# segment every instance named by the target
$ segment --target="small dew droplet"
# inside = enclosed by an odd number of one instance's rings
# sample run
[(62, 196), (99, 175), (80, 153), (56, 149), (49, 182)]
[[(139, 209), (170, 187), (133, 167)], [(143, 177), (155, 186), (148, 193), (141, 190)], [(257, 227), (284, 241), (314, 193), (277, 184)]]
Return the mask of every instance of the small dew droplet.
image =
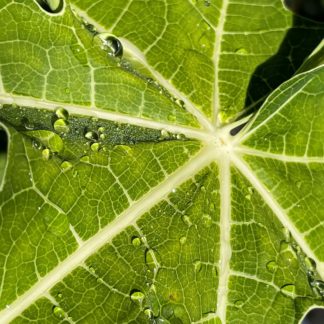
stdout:
[(180, 238), (179, 241), (181, 245), (185, 244), (186, 240), (187, 240), (186, 236), (184, 236)]
[(61, 168), (63, 171), (67, 171), (68, 170), (72, 167), (72, 163), (69, 162), (69, 161), (65, 161), (61, 163)]
[(210, 227), (212, 222), (211, 218), (209, 214), (203, 214), (202, 218), (202, 222), (205, 227)]
[(65, 317), (65, 313), (63, 309), (61, 307), (57, 306), (56, 306), (54, 307), (53, 308), (53, 314), (56, 318), (61, 319), (63, 319)]
[(138, 237), (134, 237), (133, 236), (132, 241), (133, 246), (137, 247), (141, 245), (142, 243), (141, 239)]
[(67, 120), (59, 118), (61, 119), (57, 119), (54, 123), (53, 126), (55, 130), (56, 131), (60, 133), (68, 133), (70, 129), (69, 128), (69, 124)]
[(134, 302), (139, 302), (141, 303), (144, 298), (145, 295), (140, 291), (139, 290), (135, 290), (131, 292), (130, 296), (131, 300), (136, 301)]
[(289, 297), (294, 297), (295, 295), (295, 291), (296, 289), (294, 284), (285, 284), (287, 285), (283, 285), (280, 289), (281, 292), (285, 295)]
[(93, 143), (91, 146), (91, 150), (94, 152), (98, 152), (100, 148), (100, 144), (98, 143)]
[(193, 266), (194, 264), (194, 269), (196, 273), (200, 272), (202, 268), (202, 265), (200, 260), (196, 260), (195, 262), (194, 260)]
[(61, 294), (63, 293), (57, 293), (57, 298), (61, 299), (63, 295)]
[(242, 300), (236, 300), (234, 303), (235, 307), (239, 308), (240, 307), (244, 304), (244, 301)]
[(315, 280), (312, 284), (316, 289), (321, 296), (324, 296), (324, 282), (321, 280)]
[(89, 163), (90, 159), (89, 156), (86, 155), (82, 157), (81, 156), (80, 161), (85, 163)]
[(55, 110), (55, 114), (57, 118), (61, 119), (66, 120), (69, 118), (69, 114), (67, 110), (63, 108), (59, 108)]
[(168, 138), (170, 135), (168, 131), (164, 129), (162, 129), (161, 132), (161, 138)]
[(247, 55), (248, 53), (248, 51), (244, 48), (239, 48), (235, 50), (235, 54), (243, 55)]
[(34, 139), (32, 141), (32, 147), (37, 150), (41, 150), (43, 147), (43, 145), (38, 140)]
[(42, 152), (42, 156), (43, 160), (47, 161), (48, 160), (51, 158), (51, 151), (48, 149), (44, 149)]
[(267, 270), (271, 272), (275, 272), (277, 270), (278, 266), (278, 265), (275, 261), (271, 260), (273, 261), (269, 261), (266, 265)]
[(192, 223), (189, 216), (187, 215), (183, 215), (182, 218), (182, 220), (184, 223), (185, 224), (189, 227), (193, 224)]
[(95, 132), (89, 131), (87, 132), (86, 132), (84, 136), (85, 136), (86, 139), (91, 140), (97, 140), (98, 138), (98, 136)]
[(145, 310), (144, 308), (144, 313), (149, 319), (153, 318), (154, 314), (153, 316), (153, 312), (150, 308), (146, 308)]

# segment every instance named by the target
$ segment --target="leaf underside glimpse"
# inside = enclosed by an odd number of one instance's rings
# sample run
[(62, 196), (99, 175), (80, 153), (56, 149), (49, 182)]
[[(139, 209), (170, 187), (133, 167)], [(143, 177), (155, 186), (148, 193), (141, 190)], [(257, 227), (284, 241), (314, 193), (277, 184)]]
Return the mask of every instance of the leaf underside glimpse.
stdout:
[(295, 323), (300, 322), (310, 308), (324, 307), (324, 208), (324, 109), (323, 24), (299, 17), (287, 10), (281, 0), (221, 0), (145, 1), (35, 0), (0, 0), (0, 123), (8, 138), (7, 155), (0, 155), (0, 323)]

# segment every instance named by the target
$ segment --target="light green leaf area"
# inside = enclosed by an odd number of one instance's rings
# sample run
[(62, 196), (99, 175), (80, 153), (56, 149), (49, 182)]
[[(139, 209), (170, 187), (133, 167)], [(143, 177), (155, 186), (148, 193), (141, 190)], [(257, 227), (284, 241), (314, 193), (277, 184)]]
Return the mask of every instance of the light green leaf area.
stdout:
[[(324, 232), (323, 191), (324, 175), (323, 52), (318, 44), (323, 36), (323, 26), (291, 15), (280, 1), (168, 1), (56, 1), (14, 1), (0, 0), (0, 18), (3, 24), (0, 34), (0, 125), (8, 134), (8, 150), (0, 159), (0, 323), (167, 323), (176, 324), (199, 323), (252, 323), (291, 324), (300, 323), (308, 310), (314, 307), (324, 307)], [(225, 124), (259, 106), (264, 104), (252, 117)], [(123, 58), (113, 52), (121, 43), (123, 47)]]
[(196, 0), (180, 1), (154, 1), (154, 5), (150, 2), (138, 0), (129, 2), (126, 7), (117, 0), (110, 1), (108, 6), (106, 1), (72, 0), (73, 8), (102, 31), (108, 30), (130, 42), (144, 54), (144, 60), (156, 71), (174, 85), (208, 116), (219, 123), (226, 123), (244, 112), (258, 107), (270, 92), (284, 81), (291, 77), (304, 60), (323, 37), (324, 26), (295, 16), (285, 8), (281, 0), (269, 1)]

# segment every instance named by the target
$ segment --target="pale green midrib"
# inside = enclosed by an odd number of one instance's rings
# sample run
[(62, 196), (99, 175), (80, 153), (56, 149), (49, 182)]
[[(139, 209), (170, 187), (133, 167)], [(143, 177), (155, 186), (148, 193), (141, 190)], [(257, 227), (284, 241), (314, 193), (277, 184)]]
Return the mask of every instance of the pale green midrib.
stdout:
[(247, 147), (241, 146), (239, 146), (234, 149), (238, 154), (240, 154), (252, 156), (259, 157), (267, 159), (272, 159), (284, 162), (291, 163), (302, 163), (306, 164), (313, 163), (324, 163), (324, 157), (319, 157), (313, 156), (315, 157), (301, 156), (285, 155), (284, 153), (280, 154), (268, 152), (266, 151), (258, 150)]
[(221, 46), (224, 30), (226, 19), (227, 11), (229, 4), (230, 0), (223, 0), (222, 7), (220, 11), (220, 15), (218, 24), (216, 28), (215, 37), (216, 37), (215, 42), (213, 59), (214, 65), (214, 84), (213, 117), (213, 123), (217, 126), (221, 124), (219, 119), (220, 105), (220, 97), (219, 88), (220, 90), (219, 83), (220, 83), (219, 78), (219, 65), (221, 53)]
[(54, 112), (58, 107), (64, 107), (71, 115), (88, 116), (111, 121), (124, 123), (136, 126), (161, 130), (165, 129), (170, 132), (182, 134), (189, 138), (197, 139), (205, 142), (209, 142), (215, 140), (215, 135), (210, 132), (189, 127), (170, 124), (137, 117), (129, 116), (125, 114), (114, 112), (110, 112), (90, 107), (72, 104), (55, 102), (41, 99), (37, 99), (29, 97), (4, 95), (0, 94), (0, 104), (16, 104), (25, 108), (35, 109), (42, 109), (52, 111)]
[[(129, 40), (122, 37), (118, 37), (122, 42), (124, 49), (130, 53), (139, 60), (142, 65), (150, 72), (159, 83), (163, 87), (174, 97), (182, 100), (185, 104), (186, 110), (194, 116), (198, 121), (200, 125), (204, 130), (209, 131), (213, 131), (214, 127), (208, 119), (187, 97), (178, 90), (167, 80), (147, 62), (145, 54), (141, 51), (131, 42)], [(90, 23), (95, 26), (98, 32), (108, 32), (112, 33), (114, 26), (107, 30), (104, 26), (103, 26), (88, 16), (87, 12), (86, 12), (74, 4), (70, 6), (77, 15), (86, 19), (86, 21)]]
[(289, 218), (285, 211), (271, 194), (271, 192), (264, 186), (251, 169), (243, 159), (239, 156), (233, 154), (231, 159), (234, 165), (246, 178), (251, 184), (258, 192), (269, 207), (277, 217), (284, 227), (288, 229), (294, 239), (301, 248), (306, 255), (311, 258), (316, 262), (317, 266), (317, 271), (323, 280), (324, 278), (324, 262), (320, 261), (309, 246), (305, 241), (303, 236), (295, 226)]
[(153, 189), (133, 205), (120, 215), (111, 223), (83, 244), (80, 248), (61, 263), (24, 294), (11, 304), (9, 308), (5, 309), (0, 312), (0, 323), (8, 323), (16, 317), (58, 282), (61, 280), (86, 259), (110, 241), (114, 237), (130, 225), (135, 224), (138, 218), (155, 205), (162, 199), (171, 192), (171, 190), (192, 177), (204, 167), (208, 165), (217, 158), (221, 158), (222, 154), (219, 150), (215, 151), (213, 147), (206, 146), (197, 154), (159, 185)]
[(225, 155), (223, 159), (219, 164), (220, 199), (221, 203), (220, 210), (220, 251), (219, 274), (219, 279), (217, 297), (216, 316), (221, 319), (222, 323), (226, 323), (226, 313), (228, 294), (228, 286), (231, 254), (232, 254), (230, 239), (231, 224), (231, 181), (230, 162), (229, 155)]

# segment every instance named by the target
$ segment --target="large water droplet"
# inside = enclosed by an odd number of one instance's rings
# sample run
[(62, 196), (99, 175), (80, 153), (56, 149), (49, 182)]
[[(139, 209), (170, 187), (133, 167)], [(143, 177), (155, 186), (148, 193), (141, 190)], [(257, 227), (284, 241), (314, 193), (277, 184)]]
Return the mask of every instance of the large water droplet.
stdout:
[(295, 297), (295, 293), (296, 289), (294, 284), (287, 284), (283, 285), (280, 289), (280, 291), (285, 295), (289, 297)]
[(54, 123), (53, 126), (55, 130), (56, 131), (60, 133), (65, 133), (69, 132), (69, 124), (67, 120), (63, 119), (59, 118), (61, 119), (57, 119)]
[(61, 307), (57, 306), (56, 306), (54, 307), (53, 308), (53, 314), (56, 318), (61, 319), (63, 319), (65, 317), (65, 313), (63, 309)]
[(102, 33), (95, 36), (97, 37), (101, 40), (102, 44), (102, 49), (106, 50), (110, 56), (117, 57), (122, 57), (123, 53), (123, 48), (122, 43), (119, 41), (120, 40), (113, 35), (108, 33)]
[(145, 296), (141, 291), (137, 290), (133, 290), (130, 295), (131, 300), (133, 300), (133, 301), (141, 303)]

